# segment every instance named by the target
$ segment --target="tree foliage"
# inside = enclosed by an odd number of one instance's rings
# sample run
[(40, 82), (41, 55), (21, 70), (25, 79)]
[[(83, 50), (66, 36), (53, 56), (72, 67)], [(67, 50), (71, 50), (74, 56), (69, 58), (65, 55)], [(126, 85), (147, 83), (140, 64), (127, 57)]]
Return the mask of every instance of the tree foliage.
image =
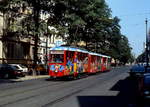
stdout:
[[(2, 2), (1, 0), (0, 11), (1, 11), (9, 13), (9, 17), (8, 19), (10, 23), (8, 24), (7, 31), (16, 32), (27, 36), (32, 34), (35, 38), (35, 51), (34, 56), (35, 62), (37, 59), (37, 49), (38, 39), (39, 35), (44, 35), (47, 31), (45, 30), (47, 26), (52, 26), (57, 29), (58, 33), (57, 32), (57, 36), (61, 36), (67, 43), (69, 45), (73, 45), (77, 46), (77, 42), (83, 41), (85, 44), (85, 48), (90, 51), (101, 53), (112, 56), (113, 58), (118, 59), (122, 62), (124, 63), (128, 62), (131, 57), (132, 57), (130, 44), (128, 43), (128, 39), (123, 35), (121, 33), (121, 28), (119, 24), (120, 20), (118, 17), (112, 17), (111, 14), (111, 10), (106, 3), (105, 0), (7, 0), (3, 0)], [(20, 14), (20, 9), (25, 10), (28, 8), (29, 8), (33, 11), (23, 16), (23, 14)], [(40, 14), (48, 14), (49, 16), (47, 20), (47, 24), (46, 22), (41, 20), (40, 18)], [(51, 34), (54, 32), (49, 30), (49, 33)], [(17, 18), (21, 18), (20, 22)]]

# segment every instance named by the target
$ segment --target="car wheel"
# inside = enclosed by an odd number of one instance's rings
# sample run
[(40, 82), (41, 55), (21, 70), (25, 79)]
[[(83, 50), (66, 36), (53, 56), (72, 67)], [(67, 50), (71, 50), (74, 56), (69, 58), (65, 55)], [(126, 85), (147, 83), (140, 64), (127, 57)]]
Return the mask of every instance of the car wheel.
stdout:
[(23, 72), (22, 77), (25, 77), (25, 74)]

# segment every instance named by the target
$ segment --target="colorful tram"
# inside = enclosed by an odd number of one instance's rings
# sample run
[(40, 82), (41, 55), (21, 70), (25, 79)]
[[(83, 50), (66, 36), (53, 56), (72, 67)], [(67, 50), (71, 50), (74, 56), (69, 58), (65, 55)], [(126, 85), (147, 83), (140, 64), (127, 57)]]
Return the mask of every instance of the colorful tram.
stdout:
[(76, 48), (68, 47), (59, 46), (59, 47), (50, 48), (49, 53), (49, 61), (48, 59), (49, 73), (50, 77), (54, 78), (61, 77), (71, 77), (75, 78), (83, 74), (91, 74), (99, 72), (102, 72), (110, 70), (110, 67), (111, 57), (99, 54)]

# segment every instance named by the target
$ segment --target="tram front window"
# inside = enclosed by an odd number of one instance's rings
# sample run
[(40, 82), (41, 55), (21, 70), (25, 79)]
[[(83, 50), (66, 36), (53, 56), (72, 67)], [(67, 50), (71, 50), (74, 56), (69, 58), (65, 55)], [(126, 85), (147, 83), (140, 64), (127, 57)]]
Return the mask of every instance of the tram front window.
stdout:
[(64, 55), (62, 54), (51, 54), (50, 58), (50, 62), (53, 63), (63, 63), (64, 59)]

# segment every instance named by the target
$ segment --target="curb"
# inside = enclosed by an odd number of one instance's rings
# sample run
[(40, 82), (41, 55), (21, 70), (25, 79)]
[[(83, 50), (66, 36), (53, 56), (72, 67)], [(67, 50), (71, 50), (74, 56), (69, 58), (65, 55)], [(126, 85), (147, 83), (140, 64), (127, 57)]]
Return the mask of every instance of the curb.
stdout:
[(16, 79), (13, 79), (13, 81), (23, 81), (36, 79), (45, 78), (51, 77), (48, 75), (36, 75), (34, 76), (27, 76)]

